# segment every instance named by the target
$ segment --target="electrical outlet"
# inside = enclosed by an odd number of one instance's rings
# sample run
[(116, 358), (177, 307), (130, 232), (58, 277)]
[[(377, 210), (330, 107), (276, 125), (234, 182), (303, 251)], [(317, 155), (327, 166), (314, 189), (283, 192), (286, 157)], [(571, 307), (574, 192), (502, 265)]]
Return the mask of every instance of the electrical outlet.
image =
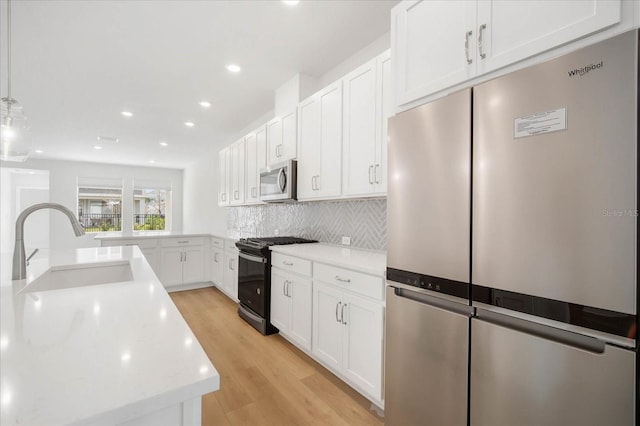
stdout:
[(342, 236), (342, 240), (341, 244), (343, 245), (350, 246), (350, 237), (346, 236)]
[(279, 236), (279, 229), (274, 229), (274, 234), (275, 236)]

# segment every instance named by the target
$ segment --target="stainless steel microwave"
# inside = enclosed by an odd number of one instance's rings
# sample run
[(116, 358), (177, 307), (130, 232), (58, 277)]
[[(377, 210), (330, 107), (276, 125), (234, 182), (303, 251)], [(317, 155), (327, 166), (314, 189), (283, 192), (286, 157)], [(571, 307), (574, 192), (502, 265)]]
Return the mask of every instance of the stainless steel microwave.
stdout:
[(296, 192), (297, 186), (297, 161), (293, 160), (290, 160), (265, 168), (260, 171), (260, 200), (264, 202), (290, 202), (295, 201), (297, 196)]

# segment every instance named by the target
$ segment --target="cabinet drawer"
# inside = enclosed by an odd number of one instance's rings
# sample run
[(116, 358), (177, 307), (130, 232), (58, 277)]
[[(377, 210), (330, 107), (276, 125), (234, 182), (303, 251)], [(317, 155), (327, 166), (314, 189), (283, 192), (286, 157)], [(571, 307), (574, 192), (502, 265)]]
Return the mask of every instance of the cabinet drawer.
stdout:
[(275, 267), (307, 276), (311, 276), (311, 261), (278, 253), (272, 253), (272, 266)]
[(184, 237), (182, 238), (167, 238), (161, 240), (161, 246), (166, 247), (174, 247), (187, 246), (204, 245), (204, 237)]
[(222, 249), (224, 249), (224, 240), (220, 238), (213, 238), (211, 239), (212, 247)]
[(103, 246), (131, 246), (136, 245), (140, 248), (155, 248), (157, 245), (157, 240), (152, 238), (147, 239), (120, 239), (116, 240), (104, 241), (102, 243)]
[(323, 264), (315, 262), (313, 278), (318, 280), (335, 285), (350, 291), (379, 300), (383, 300), (384, 286), (384, 281), (382, 277), (375, 276)]

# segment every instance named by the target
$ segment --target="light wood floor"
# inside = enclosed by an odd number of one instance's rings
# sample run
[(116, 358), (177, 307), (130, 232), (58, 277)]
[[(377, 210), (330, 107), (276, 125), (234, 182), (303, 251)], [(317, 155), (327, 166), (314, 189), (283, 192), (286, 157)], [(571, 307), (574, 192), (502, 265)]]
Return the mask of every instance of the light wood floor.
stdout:
[(220, 390), (204, 396), (202, 403), (203, 425), (383, 425), (383, 420), (370, 410), (371, 403), (279, 335), (263, 336), (238, 317), (236, 304), (214, 288), (203, 289), (171, 293), (172, 298), (218, 371), (221, 379)]

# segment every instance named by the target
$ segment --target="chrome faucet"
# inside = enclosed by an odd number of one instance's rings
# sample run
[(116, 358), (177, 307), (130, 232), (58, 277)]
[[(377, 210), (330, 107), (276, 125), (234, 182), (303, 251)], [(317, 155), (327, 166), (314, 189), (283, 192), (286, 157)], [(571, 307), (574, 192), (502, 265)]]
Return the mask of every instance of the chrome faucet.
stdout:
[(12, 274), (12, 280), (20, 280), (26, 278), (26, 263), (24, 241), (24, 222), (30, 214), (38, 210), (45, 209), (51, 209), (58, 210), (67, 215), (71, 222), (74, 232), (77, 237), (85, 234), (84, 229), (82, 225), (71, 210), (62, 205), (54, 203), (39, 203), (31, 206), (25, 209), (18, 217), (16, 222), (14, 251), (13, 255)]

